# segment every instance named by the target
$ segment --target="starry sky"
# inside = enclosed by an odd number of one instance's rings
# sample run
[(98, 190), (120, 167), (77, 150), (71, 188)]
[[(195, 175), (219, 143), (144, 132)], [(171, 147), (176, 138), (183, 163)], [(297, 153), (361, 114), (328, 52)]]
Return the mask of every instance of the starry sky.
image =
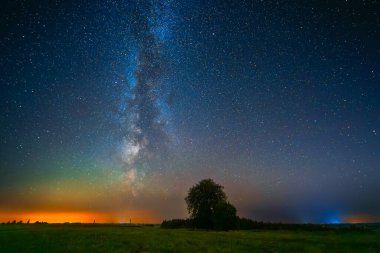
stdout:
[(380, 37), (379, 2), (370, 0), (300, 1), (272, 0), (205, 1), (195, 0), (56, 1), (4, 1), (0, 13), (0, 105), (0, 221), (19, 219), (28, 220), (99, 222), (160, 222), (164, 219), (187, 217), (184, 198), (189, 188), (201, 179), (210, 178), (223, 185), (230, 201), (236, 206), (240, 216), (266, 221), (335, 223), (344, 222), (380, 222), (379, 186), (380, 172)]

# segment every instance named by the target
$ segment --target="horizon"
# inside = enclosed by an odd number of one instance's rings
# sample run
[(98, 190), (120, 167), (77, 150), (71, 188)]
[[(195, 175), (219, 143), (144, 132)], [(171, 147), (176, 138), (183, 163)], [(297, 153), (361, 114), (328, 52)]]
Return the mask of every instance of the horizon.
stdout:
[[(142, 218), (138, 216), (134, 219), (130, 218), (125, 218), (120, 215), (100, 213), (76, 212), (54, 212), (50, 213), (24, 213), (15, 215), (14, 213), (9, 216), (4, 215), (0, 216), (0, 224), (19, 224), (18, 221), (22, 224), (36, 224), (40, 223), (57, 224), (101, 224), (148, 225), (159, 225), (166, 219), (157, 220), (157, 218)], [(291, 222), (277, 222), (254, 220), (256, 222), (271, 223), (294, 224), (305, 224), (328, 225), (363, 224), (380, 224), (380, 222), (373, 221), (373, 218), (364, 216), (362, 217), (352, 217), (338, 221), (320, 222), (313, 223), (307, 222), (301, 222), (297, 223)], [(174, 217), (171, 219), (184, 219), (182, 218)], [(71, 217), (68, 220), (67, 216)], [(244, 216), (239, 218), (245, 218)]]
[(240, 216), (261, 221), (306, 223), (380, 222), (379, 182), (380, 174), (380, 94), (379, 4), (375, 1), (308, 1), (302, 4), (292, 1), (259, 1), (143, 0), (97, 1), (54, 1), (45, 4), (35, 1), (12, 1), (2, 4), (0, 28), (0, 106), (0, 222), (11, 217), (26, 220), (28, 215), (34, 220), (42, 216), (51, 221), (73, 222), (79, 220), (158, 222), (168, 219), (189, 217), (184, 198), (191, 187), (204, 178), (211, 178), (221, 185)]

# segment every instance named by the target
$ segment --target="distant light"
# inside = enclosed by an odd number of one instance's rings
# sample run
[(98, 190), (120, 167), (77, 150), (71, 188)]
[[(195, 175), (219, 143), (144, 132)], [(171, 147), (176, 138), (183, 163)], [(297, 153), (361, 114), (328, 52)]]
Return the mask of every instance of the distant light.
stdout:
[(338, 224), (342, 223), (341, 219), (337, 217), (330, 217), (328, 218), (326, 223), (333, 224)]

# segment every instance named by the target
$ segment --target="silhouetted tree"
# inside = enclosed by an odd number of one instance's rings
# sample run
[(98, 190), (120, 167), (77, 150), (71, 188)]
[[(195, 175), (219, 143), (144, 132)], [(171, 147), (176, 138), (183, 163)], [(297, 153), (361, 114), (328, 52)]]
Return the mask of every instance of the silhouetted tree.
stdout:
[(213, 221), (214, 225), (214, 229), (219, 230), (225, 230), (227, 231), (231, 229), (235, 229), (236, 227), (237, 221), (236, 208), (231, 204), (227, 202), (219, 202), (216, 206), (214, 212), (214, 219)]
[(195, 227), (202, 228), (210, 229), (214, 228), (214, 223), (215, 219), (214, 214), (216, 208), (218, 204), (227, 202), (227, 197), (223, 190), (223, 186), (216, 183), (211, 179), (204, 179), (194, 186), (189, 189), (188, 195), (185, 199), (187, 204), (187, 208), (194, 222)]

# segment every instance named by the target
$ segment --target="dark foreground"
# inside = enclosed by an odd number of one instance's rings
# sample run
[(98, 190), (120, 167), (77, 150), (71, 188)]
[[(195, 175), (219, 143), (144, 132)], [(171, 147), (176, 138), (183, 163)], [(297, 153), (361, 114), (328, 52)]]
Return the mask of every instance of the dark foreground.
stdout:
[(362, 230), (310, 231), (237, 231), (223, 232), (195, 231), (183, 229), (163, 229), (156, 227), (130, 227), (115, 225), (86, 225), (74, 224), (50, 225), (42, 224), (12, 225), (0, 225), (0, 252), (380, 252), (380, 229)]

